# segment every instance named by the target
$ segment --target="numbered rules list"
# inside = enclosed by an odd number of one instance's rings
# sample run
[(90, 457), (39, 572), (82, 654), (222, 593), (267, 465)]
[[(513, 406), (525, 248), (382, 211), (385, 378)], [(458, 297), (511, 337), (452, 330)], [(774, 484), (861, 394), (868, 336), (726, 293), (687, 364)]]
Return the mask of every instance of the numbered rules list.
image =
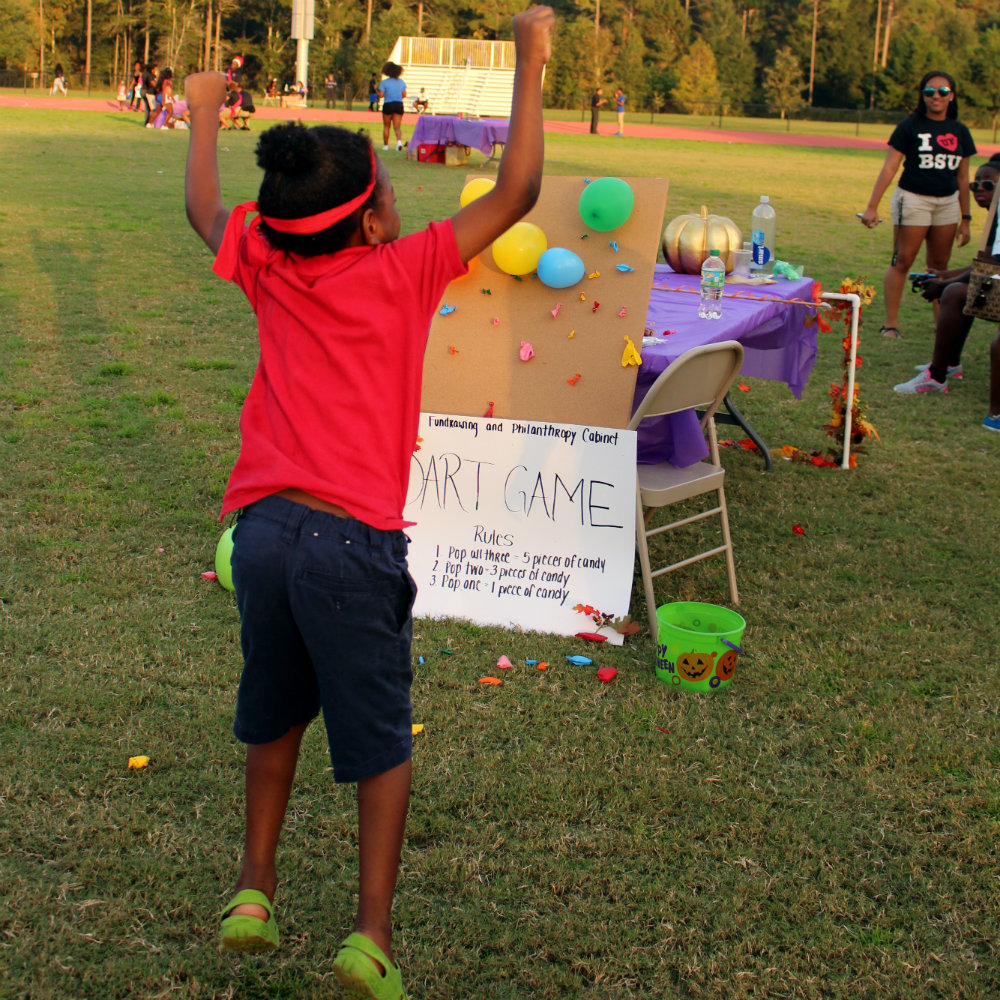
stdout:
[[(635, 431), (540, 421), (421, 413), (418, 446), (413, 455), (404, 517), (416, 525), (406, 529), (411, 541), (408, 563), (418, 586), (414, 615), (468, 619), (477, 623), (570, 635), (596, 628), (591, 620), (572, 608), (582, 603), (619, 618), (628, 613), (634, 567), (636, 475), (636, 438)], [(610, 642), (621, 642), (618, 632), (604, 630)]]

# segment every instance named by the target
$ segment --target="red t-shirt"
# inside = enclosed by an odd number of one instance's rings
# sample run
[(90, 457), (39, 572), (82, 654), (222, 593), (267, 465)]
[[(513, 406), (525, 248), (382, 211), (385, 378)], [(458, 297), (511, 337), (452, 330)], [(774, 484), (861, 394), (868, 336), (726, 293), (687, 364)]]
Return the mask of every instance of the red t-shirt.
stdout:
[(221, 515), (288, 488), (296, 488), (342, 508), (375, 529), (396, 530), (412, 523), (402, 520), (412, 453), (417, 436), (424, 352), (431, 319), (448, 282), (468, 271), (459, 255), (451, 222), (433, 223), (425, 230), (377, 247), (351, 247), (332, 255), (306, 258), (273, 249), (255, 224), (243, 227), (244, 210), (236, 209), (230, 217), (213, 270), (241, 287), (257, 315), (260, 349), (258, 365), (240, 417), (241, 450), (225, 491)]

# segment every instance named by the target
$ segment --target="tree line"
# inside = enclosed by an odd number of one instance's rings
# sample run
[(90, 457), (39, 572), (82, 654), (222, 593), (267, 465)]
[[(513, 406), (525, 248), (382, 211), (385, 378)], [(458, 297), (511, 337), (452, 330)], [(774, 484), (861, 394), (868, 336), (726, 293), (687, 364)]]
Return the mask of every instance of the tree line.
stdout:
[[(963, 120), (982, 125), (995, 121), (1000, 100), (1000, 7), (995, 0), (581, 0), (552, 0), (560, 22), (545, 86), (549, 106), (575, 106), (599, 84), (623, 87), (634, 107), (666, 107), (691, 111), (717, 106), (732, 114), (758, 106), (788, 114), (807, 108), (903, 109), (915, 105), (918, 79), (929, 69), (942, 69), (957, 78)], [(93, 83), (125, 78), (134, 60), (172, 66), (177, 76), (198, 68), (224, 68), (233, 54), (243, 56), (250, 79), (293, 78), (296, 46), (291, 36), (291, 0), (0, 0), (0, 61), (8, 70), (40, 72), (44, 80), (57, 62), (77, 77), (88, 74)], [(315, 34), (310, 46), (310, 68), (315, 82), (331, 71), (342, 85), (362, 92), (370, 73), (383, 65), (398, 35), (494, 39), (510, 39), (511, 19), (524, 4), (513, 0), (416, 0), (315, 0)]]

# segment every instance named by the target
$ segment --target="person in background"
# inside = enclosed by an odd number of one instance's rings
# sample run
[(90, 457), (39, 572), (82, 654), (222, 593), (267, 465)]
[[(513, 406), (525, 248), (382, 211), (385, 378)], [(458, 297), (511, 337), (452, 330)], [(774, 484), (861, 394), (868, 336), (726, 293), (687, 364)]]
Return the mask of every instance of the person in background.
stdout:
[(414, 109), (418, 115), (425, 112), (429, 106), (429, 101), (427, 97), (425, 88), (421, 88), (418, 96), (414, 100)]
[(403, 147), (401, 129), (406, 93), (406, 82), (401, 78), (402, 67), (390, 61), (384, 64), (382, 71), (386, 78), (380, 83), (378, 91), (382, 99), (383, 133), (383, 150), (388, 150), (390, 125), (394, 131), (396, 138), (396, 149), (398, 153)]
[(142, 74), (141, 97), (145, 113), (144, 124), (146, 128), (154, 128), (154, 123), (152, 119), (155, 104), (155, 99), (159, 77), (159, 67), (154, 62)]
[(144, 68), (142, 62), (138, 61), (134, 64), (134, 68), (132, 76), (130, 93), (129, 110), (139, 110), (141, 106), (141, 99), (143, 72)]
[[(550, 7), (533, 7), (512, 20), (516, 58), (509, 136), (493, 188), (446, 220), (400, 238), (401, 224), (388, 171), (363, 133), (328, 125), (306, 128), (292, 121), (270, 128), (259, 139), (256, 159), (265, 172), (257, 198), (230, 211), (222, 203), (215, 119), (226, 85), (220, 73), (189, 76), (184, 90), (193, 115), (184, 189), (188, 220), (215, 256), (214, 272), (244, 290), (258, 318), (259, 362), (240, 417), (241, 447), (222, 501), (223, 512), (237, 511), (232, 561), (245, 662), (236, 700), (235, 733), (246, 745), (244, 858), (233, 895), (223, 909), (219, 935), (223, 950), (248, 953), (273, 950), (280, 943), (273, 902), (278, 883), (276, 854), (305, 730), (322, 709), (335, 782), (357, 784), (359, 862), (358, 905), (353, 926), (333, 961), (332, 973), (351, 994), (376, 1000), (403, 1000), (402, 975), (392, 947), (392, 905), (399, 869), (412, 778), (412, 579), (407, 569), (404, 509), (413, 445), (418, 430), (420, 389), (428, 330), (448, 282), (468, 272), (467, 263), (533, 208), (541, 188), (544, 150), (541, 92), (554, 18)], [(358, 447), (358, 433), (379, 446)], [(392, 275), (393, 295), (385, 296), (387, 275)]]
[(615, 101), (618, 125), (618, 131), (614, 134), (619, 137), (624, 136), (624, 125), (626, 96), (621, 87), (615, 89), (614, 97)]
[(591, 113), (590, 134), (598, 134), (599, 109), (608, 102), (603, 97), (603, 87), (597, 86), (591, 98)]
[(369, 111), (378, 111), (379, 96), (378, 89), (378, 83), (375, 74), (372, 73), (369, 80), (368, 89)]
[(116, 97), (119, 107), (119, 111), (123, 112), (127, 110), (127, 106), (128, 98), (125, 79), (121, 79), (118, 83)]
[[(962, 379), (964, 375), (961, 361), (962, 351), (975, 318), (963, 313), (967, 297), (971, 267), (964, 267), (940, 273), (921, 282), (920, 289), (925, 299), (940, 304), (935, 325), (935, 338), (932, 359), (928, 364), (918, 366), (918, 374), (909, 381), (894, 385), (894, 391), (901, 394), (948, 392), (948, 379)], [(989, 209), (1000, 177), (1000, 153), (995, 153), (987, 163), (980, 165), (970, 186), (973, 196), (980, 207)], [(994, 215), (986, 241), (986, 247), (993, 247), (997, 239), (998, 216)]]
[(898, 311), (906, 280), (921, 245), (926, 243), (926, 270), (936, 273), (947, 268), (953, 242), (963, 247), (969, 240), (969, 197), (968, 174), (969, 158), (977, 152), (969, 130), (957, 120), (958, 108), (955, 80), (945, 72), (933, 71), (925, 74), (918, 89), (919, 97), (915, 111), (898, 125), (889, 139), (890, 148), (867, 205), (860, 217), (862, 224), (871, 229), (879, 222), (878, 205), (902, 163), (903, 172), (890, 204), (894, 238), (892, 258), (884, 279), (885, 322), (880, 331), (884, 336), (899, 338)]
[(243, 61), (241, 57), (237, 56), (232, 59), (226, 75), (227, 83), (235, 83), (242, 84), (243, 76)]
[(59, 62), (55, 66), (53, 83), (50, 92), (50, 96), (54, 96), (60, 92), (64, 97), (68, 95), (63, 68)]
[(327, 109), (336, 108), (336, 103), (337, 81), (332, 73), (328, 73), (324, 81), (325, 99), (325, 105)]

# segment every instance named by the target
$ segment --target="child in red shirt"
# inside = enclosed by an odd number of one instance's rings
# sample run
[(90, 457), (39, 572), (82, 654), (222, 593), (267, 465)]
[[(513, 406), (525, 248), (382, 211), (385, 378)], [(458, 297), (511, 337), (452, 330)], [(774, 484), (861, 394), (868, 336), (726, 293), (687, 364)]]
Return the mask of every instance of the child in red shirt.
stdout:
[(261, 136), (257, 158), (265, 173), (257, 201), (230, 211), (222, 205), (216, 151), (217, 116), (227, 83), (220, 73), (196, 73), (185, 82), (192, 127), (185, 182), (188, 220), (217, 256), (215, 271), (243, 288), (258, 318), (261, 356), (241, 417), (242, 448), (224, 497), (223, 512), (240, 508), (232, 556), (245, 662), (237, 702), (236, 734), (247, 744), (245, 850), (235, 894), (222, 913), (221, 946), (232, 951), (265, 951), (278, 945), (272, 902), (277, 884), (275, 856), (303, 732), (322, 707), (336, 780), (357, 782), (360, 858), (359, 903), (352, 930), (332, 963), (335, 976), (356, 994), (380, 1000), (398, 1000), (405, 995), (391, 945), (391, 912), (410, 791), (410, 611), (414, 588), (405, 567), (403, 504), (419, 412), (422, 355), (430, 322), (446, 283), (533, 206), (540, 188), (543, 157), (541, 85), (554, 18), (550, 7), (534, 7), (513, 19), (517, 60), (509, 137), (494, 188), (449, 219), (402, 239), (391, 182), (366, 137), (330, 126), (279, 125)]

